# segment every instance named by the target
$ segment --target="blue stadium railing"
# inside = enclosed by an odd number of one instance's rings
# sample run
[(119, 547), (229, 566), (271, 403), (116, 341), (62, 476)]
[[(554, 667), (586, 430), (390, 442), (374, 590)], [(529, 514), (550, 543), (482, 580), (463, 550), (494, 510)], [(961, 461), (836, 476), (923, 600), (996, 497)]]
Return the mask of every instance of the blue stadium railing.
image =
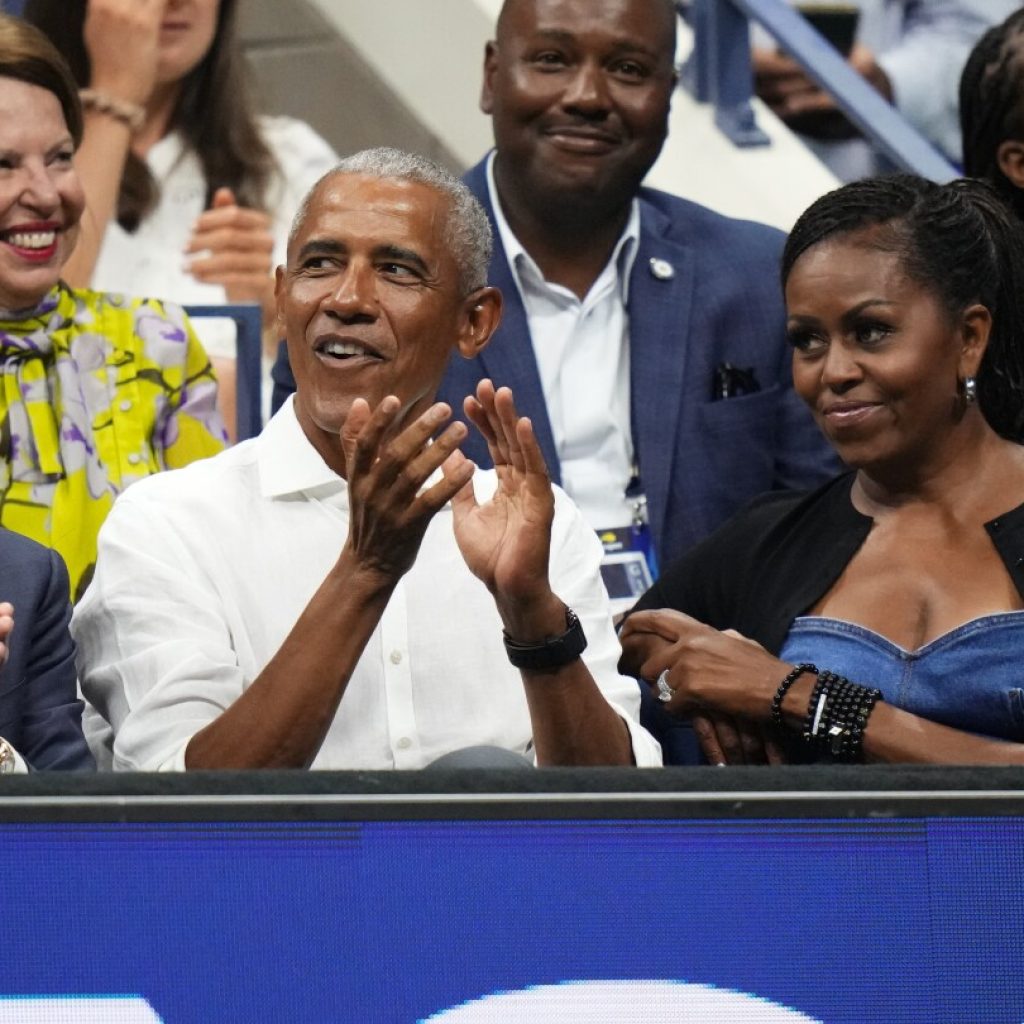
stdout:
[(695, 0), (677, 5), (694, 30), (694, 48), (682, 79), (698, 100), (714, 104), (716, 125), (738, 146), (763, 145), (770, 140), (758, 126), (751, 102), (753, 77), (750, 58), (749, 25), (751, 18), (771, 33), (780, 47), (801, 65), (810, 78), (834, 97), (839, 108), (880, 152), (899, 168), (942, 183), (958, 176), (957, 170), (888, 103), (849, 66), (842, 57), (796, 10), (783, 0)]
[(262, 313), (259, 304), (199, 305), (190, 304), (183, 307), (190, 318), (210, 317), (231, 319), (236, 325), (236, 441), (241, 441), (258, 435), (262, 428), (261, 370), (262, 332)]

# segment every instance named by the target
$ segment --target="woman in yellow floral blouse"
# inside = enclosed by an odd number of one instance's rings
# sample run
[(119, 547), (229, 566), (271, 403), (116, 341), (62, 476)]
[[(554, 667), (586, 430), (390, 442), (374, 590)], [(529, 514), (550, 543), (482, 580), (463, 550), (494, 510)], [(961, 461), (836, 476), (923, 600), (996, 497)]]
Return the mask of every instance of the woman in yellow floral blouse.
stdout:
[(73, 154), (82, 134), (82, 112), (77, 90), (63, 60), (39, 32), (14, 18), (0, 14), (0, 445), (0, 524), (55, 548), (67, 562), (73, 598), (79, 598), (92, 575), (98, 531), (117, 494), (136, 479), (210, 455), (222, 449), (227, 435), (215, 407), (216, 387), (210, 363), (180, 309), (159, 302), (71, 288), (59, 281), (62, 268), (74, 247), (86, 199), (73, 165)]

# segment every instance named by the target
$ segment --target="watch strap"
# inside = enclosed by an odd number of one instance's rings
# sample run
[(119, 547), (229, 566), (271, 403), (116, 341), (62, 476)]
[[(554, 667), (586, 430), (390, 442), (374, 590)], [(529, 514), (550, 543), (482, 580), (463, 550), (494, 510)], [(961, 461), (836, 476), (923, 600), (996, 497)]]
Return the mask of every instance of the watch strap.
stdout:
[(511, 638), (507, 632), (503, 631), (504, 647), (511, 663), (515, 668), (536, 671), (551, 671), (565, 666), (580, 657), (588, 644), (580, 621), (571, 608), (566, 607), (566, 630), (562, 635), (546, 637), (542, 642), (531, 644), (523, 644)]

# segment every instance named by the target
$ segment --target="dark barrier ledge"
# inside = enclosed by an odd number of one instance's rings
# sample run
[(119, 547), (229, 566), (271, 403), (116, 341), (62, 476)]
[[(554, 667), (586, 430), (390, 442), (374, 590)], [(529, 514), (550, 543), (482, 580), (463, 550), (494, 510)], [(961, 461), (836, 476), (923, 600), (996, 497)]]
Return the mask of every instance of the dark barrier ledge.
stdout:
[(200, 820), (331, 821), (429, 819), (607, 818), (624, 819), (823, 817), (1024, 816), (1024, 768), (845, 766), (794, 766), (773, 768), (574, 769), (387, 772), (198, 772), (186, 774), (47, 774), (0, 777), (0, 821), (193, 821)]

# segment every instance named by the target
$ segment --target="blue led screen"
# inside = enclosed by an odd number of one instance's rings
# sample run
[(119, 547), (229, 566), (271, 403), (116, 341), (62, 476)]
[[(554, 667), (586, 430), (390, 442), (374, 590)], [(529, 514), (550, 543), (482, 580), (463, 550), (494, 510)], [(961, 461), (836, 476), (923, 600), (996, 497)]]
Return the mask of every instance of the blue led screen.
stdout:
[[(1, 825), (0, 830), (0, 1024), (160, 1020), (166, 1024), (249, 1021), (326, 1022), (503, 1021), (736, 1022), (816, 1021), (832, 1024), (1024, 1024), (1024, 822), (1013, 819), (933, 819), (912, 820), (580, 821)], [(150, 1010), (135, 1017), (132, 1000), (96, 999), (134, 996)]]

